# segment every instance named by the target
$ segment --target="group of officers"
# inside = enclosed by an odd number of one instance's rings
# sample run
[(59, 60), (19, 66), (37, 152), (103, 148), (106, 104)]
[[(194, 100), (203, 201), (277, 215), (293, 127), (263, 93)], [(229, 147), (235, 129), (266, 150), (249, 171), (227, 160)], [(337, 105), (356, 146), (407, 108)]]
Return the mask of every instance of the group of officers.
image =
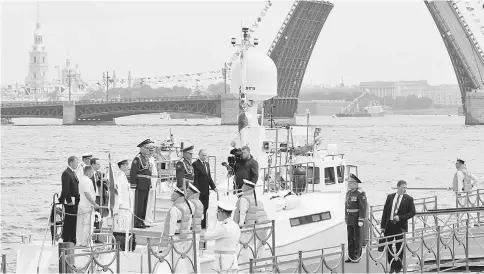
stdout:
[[(241, 237), (241, 227), (246, 224), (252, 224), (256, 222), (256, 218), (261, 218), (265, 214), (249, 214), (253, 211), (263, 210), (260, 202), (258, 207), (255, 199), (254, 190), (257, 180), (250, 172), (246, 174), (239, 170), (239, 176), (243, 183), (238, 199), (222, 196), (217, 202), (217, 212), (216, 216), (218, 221), (215, 227), (207, 230), (207, 211), (209, 203), (209, 190), (218, 191), (211, 177), (207, 154), (205, 150), (199, 150), (199, 159), (192, 163), (194, 145), (181, 149), (183, 156), (176, 164), (176, 183), (171, 198), (173, 204), (167, 213), (162, 234), (162, 238), (166, 240), (171, 238), (175, 240), (187, 238), (191, 231), (196, 231), (197, 241), (203, 242), (215, 240), (215, 257), (214, 270), (218, 272), (230, 273), (238, 270), (237, 248), (240, 248), (239, 241)], [(149, 156), (154, 147), (153, 142), (149, 138), (138, 145), (140, 152), (132, 161), (130, 173), (130, 187), (135, 190), (135, 217), (134, 227), (143, 229), (149, 226), (144, 221), (146, 215), (148, 196), (152, 181), (152, 171), (149, 164)], [(243, 155), (241, 162), (247, 162), (254, 161), (250, 154), (250, 148), (241, 149), (248, 155)], [(191, 242), (178, 242), (175, 246), (183, 251), (183, 246)], [(177, 267), (177, 272), (183, 272), (183, 263)]]

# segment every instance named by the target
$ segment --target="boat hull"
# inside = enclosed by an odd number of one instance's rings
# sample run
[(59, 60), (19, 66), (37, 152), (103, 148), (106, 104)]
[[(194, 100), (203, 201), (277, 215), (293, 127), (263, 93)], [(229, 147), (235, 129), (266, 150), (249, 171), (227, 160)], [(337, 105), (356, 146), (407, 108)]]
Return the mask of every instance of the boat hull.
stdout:
[(379, 113), (340, 113), (334, 115), (337, 117), (384, 117), (385, 115), (384, 111)]

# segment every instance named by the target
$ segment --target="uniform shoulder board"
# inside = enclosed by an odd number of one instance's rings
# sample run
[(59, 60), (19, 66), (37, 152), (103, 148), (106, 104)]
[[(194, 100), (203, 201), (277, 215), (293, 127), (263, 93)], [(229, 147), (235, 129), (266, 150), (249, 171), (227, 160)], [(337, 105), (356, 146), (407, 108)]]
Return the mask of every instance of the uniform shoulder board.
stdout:
[(184, 167), (183, 163), (180, 161), (178, 161), (176, 165), (176, 167), (177, 169), (182, 168)]

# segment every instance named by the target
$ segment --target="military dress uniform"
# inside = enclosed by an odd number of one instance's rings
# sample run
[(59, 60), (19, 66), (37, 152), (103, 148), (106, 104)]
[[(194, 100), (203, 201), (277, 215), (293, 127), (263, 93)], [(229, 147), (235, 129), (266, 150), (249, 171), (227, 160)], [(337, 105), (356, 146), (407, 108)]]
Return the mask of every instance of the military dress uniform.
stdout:
[[(208, 241), (213, 240), (215, 241), (214, 248), (215, 257), (214, 261), (213, 270), (217, 273), (237, 273), (238, 269), (237, 251), (237, 247), (241, 233), (239, 225), (235, 223), (230, 216), (220, 222), (212, 229), (207, 229), (205, 234), (203, 236), (203, 240)], [(236, 209), (232, 202), (228, 197), (225, 197), (217, 202), (218, 208), (230, 213)]]
[[(176, 186), (180, 189), (184, 191), (186, 191), (187, 188), (189, 184), (194, 182), (194, 173), (192, 163), (183, 157), (183, 158), (178, 161), (176, 165), (176, 178), (177, 182)], [(187, 152), (189, 153), (193, 153), (193, 150), (194, 146), (190, 146), (183, 149), (182, 150), (183, 153)]]
[[(132, 162), (130, 173), (130, 183), (132, 188), (135, 188), (134, 212), (136, 216), (134, 220), (134, 227), (139, 228), (143, 228), (147, 227), (144, 222), (146, 215), (148, 199), (148, 195), (151, 187), (151, 178), (152, 174), (150, 162), (148, 157), (140, 153), (138, 153)], [(142, 147), (153, 142), (148, 139), (138, 145), (138, 147)]]
[[(359, 259), (362, 253), (361, 236), (366, 215), (367, 198), (365, 192), (360, 190), (358, 188), (354, 189), (349, 189), (346, 195), (345, 210), (345, 221), (347, 225), (348, 251), (348, 255), (349, 259), (345, 261), (347, 262), (355, 261)], [(358, 184), (362, 182), (355, 176), (356, 175), (351, 174), (351, 178), (353, 178)]]

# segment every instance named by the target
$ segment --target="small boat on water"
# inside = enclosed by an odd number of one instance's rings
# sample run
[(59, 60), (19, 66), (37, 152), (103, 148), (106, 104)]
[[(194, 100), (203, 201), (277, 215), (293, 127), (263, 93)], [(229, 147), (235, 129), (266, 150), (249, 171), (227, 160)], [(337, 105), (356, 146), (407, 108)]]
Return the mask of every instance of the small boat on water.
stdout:
[[(336, 117), (383, 117), (385, 114), (385, 110), (378, 100), (378, 98), (374, 95), (366, 88), (363, 93), (358, 97), (353, 100), (349, 105), (342, 109), (340, 113), (335, 114)], [(366, 105), (366, 107), (361, 108), (362, 103)]]
[(371, 106), (363, 108), (363, 111), (355, 112), (344, 112), (335, 114), (337, 118), (338, 117), (381, 117), (385, 116), (385, 111), (382, 106), (376, 105), (378, 106)]
[(12, 120), (12, 118), (8, 117), (2, 117), (1, 120), (1, 125), (9, 125), (14, 124)]

